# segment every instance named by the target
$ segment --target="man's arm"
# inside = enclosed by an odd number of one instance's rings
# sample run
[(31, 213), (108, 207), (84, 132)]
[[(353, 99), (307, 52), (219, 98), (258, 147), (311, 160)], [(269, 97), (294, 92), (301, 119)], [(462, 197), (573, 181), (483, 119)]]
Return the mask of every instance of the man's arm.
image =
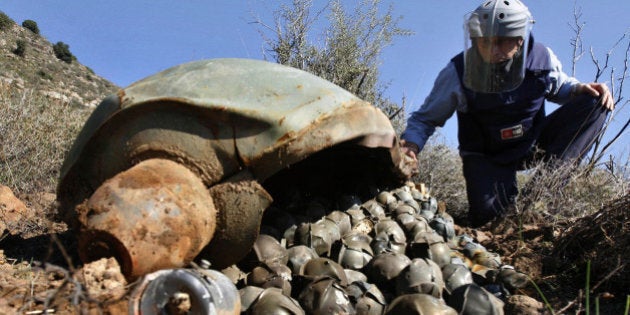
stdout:
[(434, 83), (432, 90), (418, 110), (412, 113), (407, 122), (406, 129), (401, 136), (403, 149), (406, 154), (415, 158), (418, 153), (422, 150), (428, 139), (435, 131), (436, 127), (442, 127), (447, 119), (451, 117), (457, 108), (466, 108), (466, 100), (454, 64), (450, 62), (438, 75)]
[(547, 48), (549, 52), (550, 56), (551, 65), (553, 69), (550, 73), (550, 77), (552, 83), (548, 90), (548, 99), (553, 102), (560, 104), (564, 104), (570, 101), (575, 96), (580, 94), (587, 93), (595, 97), (602, 97), (602, 106), (610, 110), (614, 110), (614, 101), (610, 92), (606, 84), (593, 82), (589, 83), (582, 83), (574, 77), (569, 76), (563, 72), (561, 63), (551, 49)]

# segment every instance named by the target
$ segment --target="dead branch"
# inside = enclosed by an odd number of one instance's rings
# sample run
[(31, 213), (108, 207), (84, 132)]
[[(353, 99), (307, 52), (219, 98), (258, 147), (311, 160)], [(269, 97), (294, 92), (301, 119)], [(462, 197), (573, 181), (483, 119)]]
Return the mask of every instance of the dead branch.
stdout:
[[(597, 144), (594, 149), (589, 165), (592, 168), (597, 162), (601, 160), (606, 152), (621, 136), (626, 130), (630, 124), (630, 118), (628, 118), (621, 128), (616, 133), (599, 151), (598, 149), (599, 143), (603, 135), (607, 130), (616, 112), (618, 112), (630, 102), (626, 101), (620, 106), (619, 104), (623, 101), (623, 96), (622, 96), (625, 80), (628, 76), (630, 55), (630, 39), (628, 41), (625, 52), (624, 65), (622, 73), (618, 78), (619, 84), (615, 92), (614, 85), (611, 91), (614, 97), (616, 93), (615, 107), (617, 108), (611, 113), (608, 121), (605, 125), (602, 132), (598, 138)], [(625, 38), (629, 35), (626, 32), (615, 45), (616, 46)], [(611, 78), (611, 82), (615, 83), (614, 77)], [(613, 75), (613, 71), (611, 71), (611, 76)], [(611, 49), (607, 55), (611, 53)]]
[(571, 76), (575, 76), (577, 62), (580, 60), (584, 53), (582, 42), (582, 31), (585, 24), (586, 23), (580, 22), (581, 15), (582, 17), (581, 7), (574, 6), (574, 25), (568, 24), (573, 30), (576, 36), (570, 40), (572, 47), (573, 45), (572, 67)]

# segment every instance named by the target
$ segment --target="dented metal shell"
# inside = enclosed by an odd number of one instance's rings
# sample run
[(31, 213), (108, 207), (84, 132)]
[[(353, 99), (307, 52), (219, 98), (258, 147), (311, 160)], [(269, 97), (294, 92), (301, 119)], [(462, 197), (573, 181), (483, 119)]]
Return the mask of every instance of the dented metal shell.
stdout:
[[(103, 230), (91, 217), (94, 212), (86, 211), (84, 223), (78, 220), (77, 206), (93, 196), (106, 181), (146, 160), (163, 159), (175, 162), (194, 174), (212, 195), (208, 202), (216, 207), (216, 233), (210, 233), (191, 243), (207, 243), (205, 238), (214, 237), (201, 254), (217, 268), (227, 267), (245, 256), (258, 236), (263, 211), (272, 203), (272, 198), (261, 185), (269, 177), (317, 152), (342, 143), (350, 143), (364, 147), (385, 149), (391, 157), (390, 169), (395, 177), (406, 178), (414, 167), (402, 155), (393, 127), (389, 120), (380, 110), (330, 82), (298, 69), (263, 61), (243, 59), (213, 59), (182, 64), (136, 82), (103, 100), (89, 118), (74, 143), (62, 166), (57, 195), (60, 205), (60, 213), (71, 226), (80, 228), (88, 234)], [(183, 220), (196, 221), (207, 216), (193, 213)], [(138, 220), (126, 223), (139, 225), (134, 231), (143, 231), (144, 221)], [(152, 268), (133, 270), (130, 274), (138, 275)], [(139, 213), (120, 214), (127, 220)], [(114, 212), (136, 211), (118, 207)], [(182, 262), (189, 262), (197, 247)], [(152, 216), (147, 207), (145, 215)], [(130, 240), (126, 246), (132, 246), (134, 241)], [(104, 246), (118, 246), (115, 242)]]
[[(197, 173), (208, 187), (245, 168), (250, 169), (256, 179), (262, 181), (285, 167), (301, 160), (316, 152), (342, 142), (351, 140), (364, 146), (389, 148), (398, 147), (394, 130), (388, 119), (380, 110), (330, 82), (298, 69), (263, 61), (243, 59), (213, 59), (182, 64), (141, 80), (107, 98), (96, 108), (77, 138), (61, 169), (61, 178), (58, 190), (60, 200), (65, 209), (71, 209), (86, 198), (107, 179), (145, 158), (160, 156), (179, 161)], [(392, 150), (392, 161), (395, 166), (403, 161), (399, 150)]]

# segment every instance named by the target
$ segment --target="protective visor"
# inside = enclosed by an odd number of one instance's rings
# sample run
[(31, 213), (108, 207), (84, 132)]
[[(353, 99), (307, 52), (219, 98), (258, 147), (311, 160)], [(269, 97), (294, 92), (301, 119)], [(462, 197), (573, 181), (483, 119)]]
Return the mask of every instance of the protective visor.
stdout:
[(476, 92), (487, 93), (497, 93), (510, 91), (516, 89), (523, 81), (525, 74), (525, 63), (527, 55), (531, 23), (520, 24), (517, 28), (509, 21), (497, 19), (473, 12), (465, 16), (465, 34), (464, 69), (463, 80), (464, 86)]

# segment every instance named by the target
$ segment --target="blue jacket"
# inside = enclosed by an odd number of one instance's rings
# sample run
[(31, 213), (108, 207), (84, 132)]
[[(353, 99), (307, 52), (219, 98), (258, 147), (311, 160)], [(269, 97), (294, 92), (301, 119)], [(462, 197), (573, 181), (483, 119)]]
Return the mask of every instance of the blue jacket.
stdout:
[[(542, 130), (545, 113), (545, 102), (546, 90), (552, 80), (548, 77), (551, 70), (549, 51), (542, 44), (534, 43), (530, 47), (527, 55), (525, 76), (523, 82), (513, 91), (498, 93), (476, 93), (465, 87), (464, 91), (468, 107), (466, 112), (458, 111), (458, 138), (461, 151), (480, 153), (499, 163), (507, 163), (514, 162), (522, 158), (529, 150)], [(464, 55), (461, 53), (452, 59), (455, 65), (460, 81), (462, 83)]]
[[(437, 127), (441, 127), (456, 111), (465, 113), (469, 111), (468, 97), (461, 82), (454, 62), (450, 61), (440, 72), (435, 81), (432, 89), (422, 105), (410, 115), (407, 121), (407, 126), (401, 137), (404, 140), (415, 143), (422, 150), (428, 139), (435, 131)], [(580, 83), (576, 78), (569, 76), (562, 71), (562, 65), (552, 51), (547, 47), (549, 63), (551, 70), (548, 75), (548, 84), (545, 88), (544, 96), (546, 100), (562, 105), (572, 100), (571, 91), (574, 86)], [(470, 154), (482, 154), (478, 151), (468, 151), (460, 146), (460, 154), (464, 156)], [(466, 132), (466, 129), (459, 132)]]

